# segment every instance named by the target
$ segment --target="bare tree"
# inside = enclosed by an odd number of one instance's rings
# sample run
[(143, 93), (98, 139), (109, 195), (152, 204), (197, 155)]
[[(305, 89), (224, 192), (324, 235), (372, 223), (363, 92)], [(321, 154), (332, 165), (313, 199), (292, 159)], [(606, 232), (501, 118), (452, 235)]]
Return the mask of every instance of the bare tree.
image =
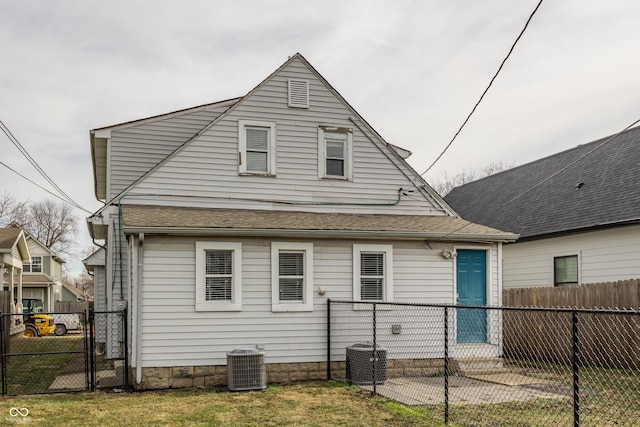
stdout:
[(75, 288), (80, 291), (84, 300), (92, 300), (94, 296), (94, 278), (90, 274), (84, 271), (77, 275), (71, 276), (68, 275), (64, 277), (64, 280), (67, 285)]
[(506, 163), (499, 160), (488, 165), (479, 171), (469, 170), (464, 169), (456, 175), (450, 176), (447, 172), (443, 172), (440, 179), (435, 180), (429, 184), (443, 197), (447, 194), (454, 188), (485, 177), (513, 168), (516, 163)]
[(73, 214), (73, 208), (70, 206), (61, 202), (57, 203), (51, 200), (46, 200), (41, 202), (37, 202), (25, 203), (25, 208), (20, 210), (12, 215), (12, 221), (19, 225), (36, 239), (56, 253), (70, 255), (78, 229), (78, 220)]
[(27, 202), (18, 202), (14, 195), (10, 194), (5, 191), (0, 197), (0, 226), (6, 225), (14, 222), (18, 222), (26, 217), (27, 209)]

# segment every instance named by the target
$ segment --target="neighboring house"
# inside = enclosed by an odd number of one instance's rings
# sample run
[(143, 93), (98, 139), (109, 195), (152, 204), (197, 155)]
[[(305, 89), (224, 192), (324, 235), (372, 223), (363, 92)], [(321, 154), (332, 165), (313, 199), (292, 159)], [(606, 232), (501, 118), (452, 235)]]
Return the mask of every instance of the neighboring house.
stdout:
[(76, 287), (66, 283), (62, 281), (61, 288), (60, 297), (56, 301), (68, 302), (79, 301), (84, 301), (85, 297), (82, 290)]
[[(137, 388), (154, 388), (225, 384), (226, 353), (239, 348), (264, 348), (266, 364), (298, 372), (298, 378), (323, 378), (326, 371), (327, 299), (453, 303), (460, 293), (460, 302), (497, 305), (501, 292), (501, 244), (518, 236), (462, 220), (404, 160), (411, 153), (387, 143), (300, 54), (296, 54), (245, 96), (90, 131), (96, 197), (106, 205), (87, 220), (91, 236), (106, 240), (106, 249), (85, 260), (95, 275), (96, 309), (103, 304), (108, 310), (129, 307), (130, 323), (128, 362), (134, 369)], [(475, 343), (499, 352), (499, 331)], [(464, 286), (475, 281), (481, 300), (465, 300)]]
[(51, 312), (55, 311), (55, 301), (62, 301), (63, 296), (62, 267), (65, 261), (48, 248), (42, 243), (25, 231), (25, 233), (31, 258), (29, 263), (24, 264), (22, 275), (23, 292), (22, 293), (23, 298), (35, 298), (43, 301), (43, 312)]
[(472, 182), (452, 190), (444, 199), (462, 216), (471, 221), (520, 234), (518, 241), (504, 246), (503, 259), (503, 288), (558, 286), (617, 281), (640, 277), (640, 128), (636, 127), (626, 131), (613, 139), (605, 138)]
[(106, 274), (105, 263), (106, 249), (101, 247), (92, 254), (83, 260), (83, 262), (89, 274), (93, 276), (94, 286), (94, 293), (93, 297), (94, 305), (94, 310), (98, 312), (103, 312), (108, 310), (106, 295)]
[[(10, 309), (9, 313), (22, 313), (22, 307), (21, 300), (23, 295), (22, 276), (24, 265), (30, 261), (31, 257), (24, 231), (16, 227), (5, 227), (0, 229), (0, 268), (2, 280), (2, 291), (9, 291), (9, 303)], [(14, 334), (24, 331), (24, 326), (22, 320), (22, 316), (11, 316), (10, 333)]]

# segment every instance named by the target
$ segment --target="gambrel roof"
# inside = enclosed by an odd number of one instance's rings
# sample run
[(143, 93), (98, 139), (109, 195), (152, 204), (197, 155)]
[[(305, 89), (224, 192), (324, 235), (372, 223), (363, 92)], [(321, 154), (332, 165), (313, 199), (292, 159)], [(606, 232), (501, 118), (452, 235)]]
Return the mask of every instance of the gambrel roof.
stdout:
[(464, 219), (520, 234), (520, 239), (532, 239), (640, 222), (640, 126), (626, 131), (611, 140), (607, 137), (556, 154), (455, 188), (444, 198)]

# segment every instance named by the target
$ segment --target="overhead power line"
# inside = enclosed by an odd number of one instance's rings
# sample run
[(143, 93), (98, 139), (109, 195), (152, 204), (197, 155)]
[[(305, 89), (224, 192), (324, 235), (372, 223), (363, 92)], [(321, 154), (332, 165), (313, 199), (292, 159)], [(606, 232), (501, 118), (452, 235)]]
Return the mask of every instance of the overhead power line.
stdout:
[(473, 108), (457, 131), (444, 149), (433, 162), (420, 176), (424, 176), (439, 160), (443, 156), (453, 143), (464, 127), (468, 122), (487, 93), (513, 51), (516, 45), (523, 35), (529, 24), (542, 3), (544, 0), (540, 0), (535, 8), (527, 20), (523, 28), (500, 65), (497, 71), (492, 78)]
[[(0, 130), (2, 130), (8, 138), (16, 147), (20, 152), (38, 172), (62, 197), (57, 197), (71, 205), (79, 209), (89, 212), (76, 202), (61, 189), (46, 173), (32, 156), (28, 152), (11, 132), (7, 126), (0, 120)], [(45, 189), (29, 179), (18, 173), (17, 174), (42, 189)], [(5, 163), (1, 164), (16, 173), (16, 171), (8, 167)], [(49, 193), (55, 196), (55, 195), (47, 190), (44, 190)]]
[[(53, 196), (59, 199), (64, 203), (71, 204), (69, 201), (50, 191), (23, 175), (18, 172), (1, 161), (0, 160), (0, 165), (5, 167), (27, 181)], [(90, 214), (94, 213), (85, 209), (80, 206), (72, 205), (73, 206)]]

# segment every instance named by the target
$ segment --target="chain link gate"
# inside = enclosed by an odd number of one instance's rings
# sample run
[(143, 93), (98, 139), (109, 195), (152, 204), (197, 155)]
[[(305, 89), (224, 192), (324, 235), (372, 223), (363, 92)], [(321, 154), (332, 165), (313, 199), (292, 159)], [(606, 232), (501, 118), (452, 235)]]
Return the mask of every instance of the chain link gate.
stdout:
[[(39, 313), (35, 316), (31, 315), (0, 313), (0, 350), (2, 395), (20, 395), (88, 391), (100, 388), (129, 388), (126, 358), (127, 351), (126, 318), (126, 310), (110, 312), (90, 312), (88, 316), (85, 312), (49, 313)], [(19, 329), (23, 321), (28, 329), (27, 337), (22, 331), (11, 335), (7, 331)], [(57, 328), (54, 333), (50, 325), (63, 323), (67, 325), (63, 328)]]

